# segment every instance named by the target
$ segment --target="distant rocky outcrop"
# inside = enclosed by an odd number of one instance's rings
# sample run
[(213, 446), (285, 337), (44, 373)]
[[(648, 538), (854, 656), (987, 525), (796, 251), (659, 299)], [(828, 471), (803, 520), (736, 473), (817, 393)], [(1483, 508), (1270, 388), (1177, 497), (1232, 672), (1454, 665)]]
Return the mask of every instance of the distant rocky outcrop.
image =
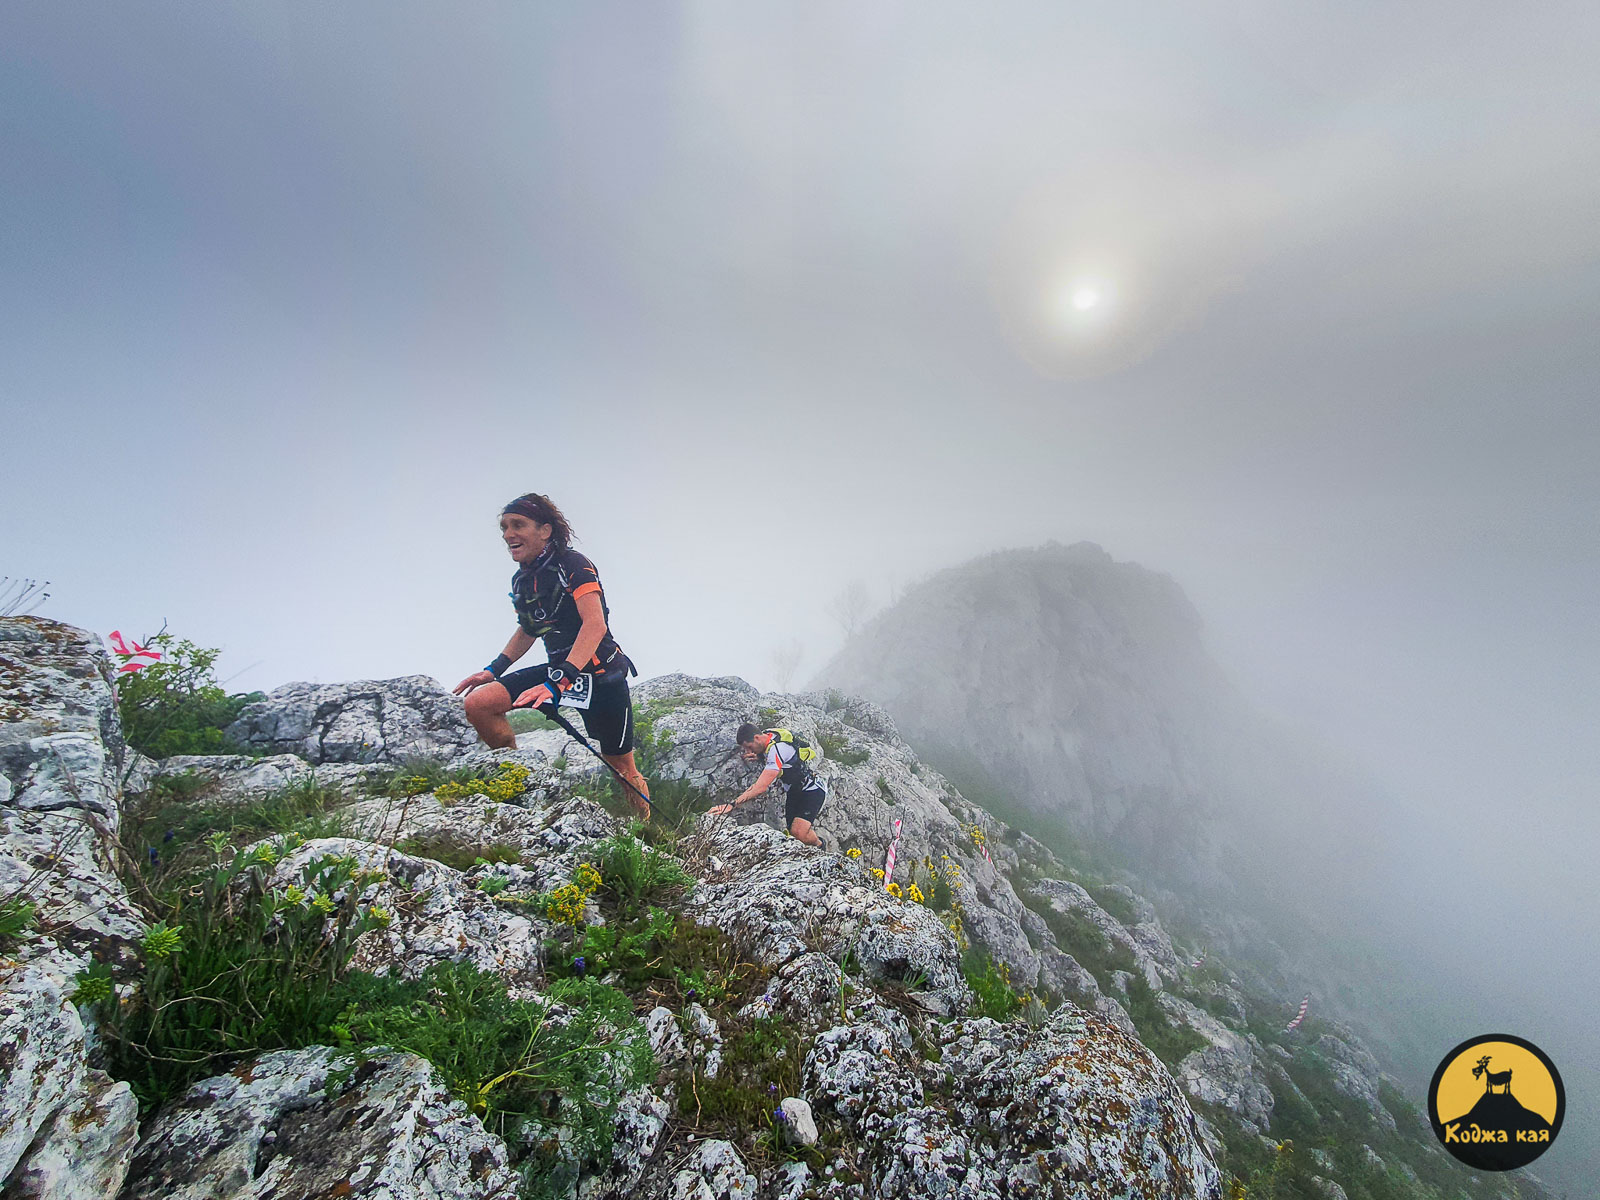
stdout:
[(1135, 564), (1117, 562), (1097, 545), (1082, 544), (1000, 552), (939, 573), (908, 590), (891, 608), (878, 615), (823, 668), (812, 686), (865, 696), (892, 712), (904, 736), (957, 773), (989, 781), (1027, 810), (1064, 819), (1080, 839), (1183, 882), (1208, 884), (1218, 882), (1216, 811), (1227, 804), (1248, 722), (1233, 689), (1203, 647), (1199, 617), (1174, 581)]

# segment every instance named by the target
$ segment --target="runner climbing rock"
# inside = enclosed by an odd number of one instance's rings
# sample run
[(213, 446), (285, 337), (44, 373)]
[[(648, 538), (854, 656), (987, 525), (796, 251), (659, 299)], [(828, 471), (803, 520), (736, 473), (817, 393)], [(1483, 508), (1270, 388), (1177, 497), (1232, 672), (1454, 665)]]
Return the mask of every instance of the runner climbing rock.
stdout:
[[(629, 786), (629, 803), (648, 820), (648, 785), (634, 762), (633, 719), (628, 676), (637, 672), (608, 629), (609, 610), (595, 566), (586, 556), (571, 548), (572, 531), (562, 512), (545, 496), (529, 492), (506, 505), (499, 519), (501, 536), (518, 568), (512, 579), (511, 595), (519, 626), (503, 650), (487, 667), (465, 678), (453, 691), (465, 695), (465, 713), (485, 743), (494, 748), (515, 748), (516, 740), (506, 715), (512, 707), (540, 708), (555, 702), (577, 710), (590, 737), (599, 743), (601, 756)], [(550, 661), (543, 665), (515, 671), (509, 669), (540, 639)]]
[(827, 798), (826, 786), (809, 765), (809, 745), (785, 729), (759, 729), (747, 721), (736, 732), (736, 740), (747, 758), (764, 761), (764, 769), (755, 782), (729, 804), (715, 806), (708, 811), (712, 815), (725, 815), (738, 805), (762, 795), (777, 779), (782, 778), (786, 789), (785, 819), (790, 834), (805, 844), (826, 848), (825, 842), (816, 834), (813, 826)]

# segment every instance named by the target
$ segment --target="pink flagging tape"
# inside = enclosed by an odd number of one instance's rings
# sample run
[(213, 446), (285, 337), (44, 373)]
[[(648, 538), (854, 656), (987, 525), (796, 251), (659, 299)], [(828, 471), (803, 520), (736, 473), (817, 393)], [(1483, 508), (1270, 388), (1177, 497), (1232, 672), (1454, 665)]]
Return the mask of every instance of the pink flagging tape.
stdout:
[(1299, 1010), (1296, 1016), (1285, 1028), (1285, 1032), (1291, 1031), (1297, 1027), (1303, 1020), (1307, 1014), (1310, 998), (1308, 993), (1300, 1005)]
[(893, 838), (886, 854), (884, 873), (884, 882), (886, 890), (892, 880), (892, 878), (901, 837), (902, 819), (896, 818), (893, 824)]
[(136, 672), (161, 660), (162, 654), (147, 648), (136, 641), (125, 639), (119, 630), (113, 630), (108, 639), (117, 656), (128, 661), (118, 668), (117, 674)]
[(1194, 960), (1191, 965), (1192, 969), (1197, 969), (1203, 965), (1209, 952), (1203, 951), (1198, 959)]

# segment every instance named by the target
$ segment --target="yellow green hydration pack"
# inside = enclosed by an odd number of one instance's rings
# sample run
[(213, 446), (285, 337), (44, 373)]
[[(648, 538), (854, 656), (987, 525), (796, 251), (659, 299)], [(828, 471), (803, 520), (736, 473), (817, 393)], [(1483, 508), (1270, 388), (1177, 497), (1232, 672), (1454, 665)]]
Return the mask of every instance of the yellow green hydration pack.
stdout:
[(786, 728), (770, 728), (763, 731), (774, 736), (777, 741), (791, 745), (796, 749), (798, 759), (803, 763), (809, 764), (817, 760), (819, 756), (817, 750), (804, 738), (796, 735), (790, 730)]

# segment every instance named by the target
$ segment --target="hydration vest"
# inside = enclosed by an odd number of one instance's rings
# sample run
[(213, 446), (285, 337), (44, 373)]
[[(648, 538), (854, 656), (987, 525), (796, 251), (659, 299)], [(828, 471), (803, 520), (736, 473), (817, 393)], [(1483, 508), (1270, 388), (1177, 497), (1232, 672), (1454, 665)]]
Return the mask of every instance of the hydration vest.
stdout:
[(806, 740), (786, 728), (770, 728), (762, 731), (773, 736), (775, 742), (791, 746), (794, 750), (794, 762), (782, 768), (782, 780), (787, 788), (806, 788), (815, 777), (811, 764), (819, 758), (817, 750)]

